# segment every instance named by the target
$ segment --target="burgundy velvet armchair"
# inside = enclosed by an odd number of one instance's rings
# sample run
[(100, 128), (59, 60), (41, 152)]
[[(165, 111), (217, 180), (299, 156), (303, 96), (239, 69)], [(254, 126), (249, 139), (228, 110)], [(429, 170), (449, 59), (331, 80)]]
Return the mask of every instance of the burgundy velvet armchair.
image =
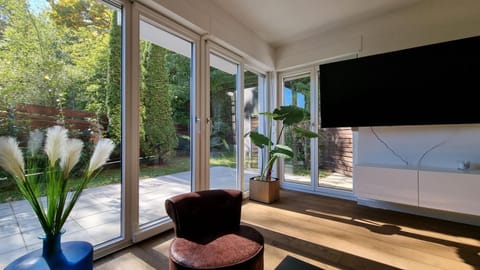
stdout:
[(240, 269), (244, 270), (253, 269), (263, 269), (264, 240), (262, 235), (252, 227), (240, 224), (242, 201), (242, 192), (237, 190), (211, 190), (186, 193), (174, 196), (165, 201), (165, 207), (168, 214), (174, 223), (175, 237), (170, 245), (169, 264), (169, 269), (223, 269), (227, 270)]

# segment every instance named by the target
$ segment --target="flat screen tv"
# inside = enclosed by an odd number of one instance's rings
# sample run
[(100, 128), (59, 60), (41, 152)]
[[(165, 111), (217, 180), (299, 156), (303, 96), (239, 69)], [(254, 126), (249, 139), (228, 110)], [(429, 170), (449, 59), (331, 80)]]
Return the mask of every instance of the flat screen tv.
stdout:
[(319, 66), (320, 107), (321, 127), (350, 127), (373, 126), (462, 124), (480, 123), (480, 101), (477, 97), (480, 92), (480, 36), (397, 51), (324, 64)]

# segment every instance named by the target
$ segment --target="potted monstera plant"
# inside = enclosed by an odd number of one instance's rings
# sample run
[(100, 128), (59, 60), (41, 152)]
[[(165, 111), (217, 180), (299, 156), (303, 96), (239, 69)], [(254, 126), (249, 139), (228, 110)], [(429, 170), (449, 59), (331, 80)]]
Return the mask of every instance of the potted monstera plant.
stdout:
[[(286, 129), (290, 129), (297, 134), (306, 138), (313, 138), (318, 137), (318, 134), (295, 125), (305, 120), (308, 114), (305, 109), (299, 107), (294, 105), (276, 107), (272, 112), (264, 112), (259, 114), (267, 116), (267, 130), (265, 134), (254, 131), (250, 132), (249, 136), (252, 142), (261, 149), (266, 152), (266, 160), (262, 160), (260, 175), (251, 177), (249, 182), (250, 186), (250, 199), (266, 203), (271, 203), (279, 199), (279, 193), (280, 185), (277, 177), (272, 177), (272, 171), (276, 161), (280, 158), (292, 158), (294, 155), (293, 150), (288, 146), (280, 143), (281, 138), (283, 133)], [(276, 138), (273, 138), (273, 121), (281, 121), (281, 128)]]

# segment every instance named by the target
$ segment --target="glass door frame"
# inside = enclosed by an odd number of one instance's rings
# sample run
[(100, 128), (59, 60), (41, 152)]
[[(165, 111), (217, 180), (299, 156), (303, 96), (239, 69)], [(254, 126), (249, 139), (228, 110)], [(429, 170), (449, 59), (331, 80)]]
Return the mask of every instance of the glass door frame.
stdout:
[[(131, 61), (131, 73), (127, 73), (130, 77), (131, 84), (126, 86), (130, 91), (126, 90), (126, 102), (131, 103), (127, 105), (125, 129), (126, 134), (129, 138), (126, 142), (125, 148), (128, 153), (126, 164), (129, 164), (128, 170), (125, 170), (126, 185), (125, 200), (125, 216), (131, 220), (125, 224), (127, 236), (131, 235), (131, 242), (138, 242), (165, 231), (171, 229), (173, 225), (170, 219), (166, 217), (147, 224), (143, 226), (139, 226), (139, 185), (138, 185), (140, 169), (137, 157), (139, 157), (139, 122), (140, 116), (138, 110), (140, 102), (140, 78), (141, 74), (140, 65), (140, 20), (145, 21), (164, 31), (168, 32), (192, 43), (191, 74), (191, 90), (190, 97), (191, 103), (190, 108), (191, 112), (190, 116), (191, 160), (190, 158), (191, 179), (199, 179), (198, 160), (197, 156), (198, 150), (198, 138), (199, 134), (197, 126), (198, 110), (199, 101), (197, 100), (196, 89), (200, 89), (198, 79), (200, 71), (198, 60), (200, 53), (200, 37), (193, 32), (173, 22), (169, 19), (147, 8), (139, 3), (135, 2), (132, 9), (131, 28), (130, 44), (130, 49), (127, 53), (127, 58), (130, 57)], [(196, 184), (192, 181), (191, 186), (191, 190), (195, 190)]]
[(210, 189), (210, 132), (212, 128), (210, 118), (210, 54), (212, 53), (220, 57), (237, 65), (235, 100), (235, 114), (236, 118), (235, 125), (236, 130), (235, 134), (236, 138), (236, 159), (237, 163), (236, 174), (236, 189), (244, 191), (244, 175), (243, 166), (244, 162), (243, 151), (243, 147), (244, 143), (242, 138), (243, 130), (243, 96), (244, 80), (243, 82), (244, 62), (242, 57), (223, 47), (213, 41), (206, 38), (202, 42), (205, 46), (205, 50), (202, 50), (203, 70), (202, 78), (204, 78), (203, 87), (201, 94), (201, 118), (200, 119), (202, 132), (201, 144), (199, 153), (201, 162), (200, 165), (201, 170), (200, 175), (201, 180), (198, 184), (199, 190), (206, 190)]
[[(257, 87), (258, 91), (257, 95), (258, 101), (258, 108), (259, 113), (269, 111), (270, 100), (275, 100), (270, 95), (271, 93), (270, 88), (272, 84), (270, 81), (272, 74), (271, 72), (261, 72), (245, 63), (243, 71), (243, 80), (244, 84), (242, 90), (245, 91), (245, 73), (250, 72), (257, 75), (258, 84)], [(267, 124), (266, 117), (262, 115), (258, 115), (258, 131), (264, 134), (267, 128)], [(259, 149), (258, 154), (257, 161), (259, 174), (261, 170), (261, 165), (266, 159), (266, 152)], [(243, 192), (249, 195), (249, 179), (245, 179), (245, 172), (243, 178), (245, 182), (243, 184)], [(245, 129), (245, 120), (242, 121), (243, 130), (242, 137), (246, 136)], [(242, 154), (243, 160), (244, 167), (246, 162), (245, 157), (245, 153)], [(245, 152), (246, 148), (245, 143), (245, 137), (242, 140), (244, 144), (243, 151)], [(244, 96), (244, 93), (241, 93), (242, 97)], [(245, 166), (242, 170), (245, 171)], [(241, 108), (242, 112), (245, 111)], [(248, 184), (248, 190), (247, 187), (247, 182)], [(260, 83), (260, 78), (262, 78)], [(243, 107), (245, 103), (242, 104)], [(245, 114), (242, 116), (245, 117)], [(244, 98), (243, 102), (245, 102)]]
[[(319, 129), (320, 124), (319, 103), (319, 96), (321, 89), (319, 89), (319, 65), (325, 63), (333, 62), (356, 57), (356, 55), (347, 55), (321, 62), (312, 66), (281, 72), (278, 73), (277, 88), (277, 104), (283, 104), (283, 89), (285, 79), (292, 79), (310, 76), (310, 92), (311, 97), (310, 106), (310, 114), (311, 119), (310, 128), (316, 133)], [(320, 194), (323, 195), (347, 199), (353, 199), (353, 190), (349, 191), (325, 187), (319, 186), (318, 181), (319, 174), (318, 163), (320, 159), (318, 149), (319, 145), (318, 138), (315, 138), (311, 140), (311, 147), (310, 151), (311, 157), (311, 175), (310, 184), (307, 185), (290, 182), (285, 181), (285, 163), (282, 159), (277, 165), (278, 175), (281, 180), (281, 184), (282, 188)], [(355, 132), (353, 136), (354, 150), (355, 152), (355, 139)]]
[[(291, 71), (281, 72), (278, 74), (277, 101), (278, 106), (283, 105), (284, 100), (283, 91), (285, 81), (290, 80), (309, 77), (310, 79), (310, 126), (309, 124), (310, 130), (318, 130), (318, 93), (317, 89), (318, 73), (316, 67), (308, 67)], [(317, 190), (316, 179), (318, 179), (318, 167), (314, 164), (318, 164), (318, 138), (310, 139), (310, 156), (311, 158), (310, 163), (311, 171), (309, 184), (302, 184), (286, 181), (285, 176), (285, 162), (282, 158), (277, 165), (278, 176), (281, 181), (280, 183), (283, 188), (307, 192), (313, 192)], [(275, 128), (279, 131), (280, 126)], [(282, 142), (285, 138), (281, 138)]]

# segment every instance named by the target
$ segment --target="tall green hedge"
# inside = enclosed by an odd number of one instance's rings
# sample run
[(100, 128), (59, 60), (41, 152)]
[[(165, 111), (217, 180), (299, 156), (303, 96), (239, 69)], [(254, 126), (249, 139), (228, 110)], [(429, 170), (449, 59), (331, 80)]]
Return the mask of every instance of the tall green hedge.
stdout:
[(165, 57), (166, 53), (165, 49), (148, 42), (143, 42), (142, 47), (143, 51), (142, 56), (142, 93), (141, 97), (144, 108), (144, 112), (142, 115), (142, 119), (144, 131), (144, 138), (141, 139), (141, 151), (144, 156), (152, 156), (159, 159), (162, 162), (167, 160), (175, 154), (174, 150), (178, 143), (173, 117), (172, 102), (172, 95), (168, 85), (168, 81), (165, 64)]
[(112, 139), (115, 143), (119, 143), (121, 139), (121, 58), (121, 27), (117, 23), (117, 12), (113, 12), (110, 34), (109, 51), (107, 78), (106, 102), (108, 121), (108, 137)]

